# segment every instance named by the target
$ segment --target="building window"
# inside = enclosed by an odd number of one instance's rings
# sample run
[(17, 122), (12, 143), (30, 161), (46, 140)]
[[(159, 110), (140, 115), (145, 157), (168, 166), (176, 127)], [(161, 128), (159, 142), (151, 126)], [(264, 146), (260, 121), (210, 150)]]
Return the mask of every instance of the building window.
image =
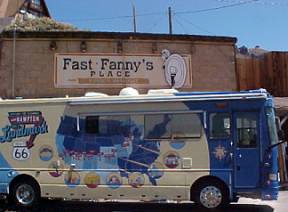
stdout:
[(29, 11), (29, 13), (36, 17), (40, 17), (40, 12), (33, 11)]
[(31, 0), (31, 2), (34, 6), (39, 7), (40, 7), (41, 3), (41, 1), (39, 0)]

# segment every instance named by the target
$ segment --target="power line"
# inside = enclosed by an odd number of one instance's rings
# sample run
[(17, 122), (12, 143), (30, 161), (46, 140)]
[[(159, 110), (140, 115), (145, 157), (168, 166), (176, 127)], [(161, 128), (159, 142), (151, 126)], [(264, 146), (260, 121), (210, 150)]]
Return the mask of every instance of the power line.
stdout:
[[(288, 6), (288, 2), (285, 0), (272, 1), (270, 0), (261, 0), (256, 3), (259, 4), (271, 6)], [(238, 1), (236, 2), (241, 2), (241, 0), (240, 1), (238, 0), (213, 0), (221, 3), (229, 3), (234, 2)]]
[[(240, 6), (256, 2), (260, 1), (258, 0), (250, 0), (242, 2), (243, 1), (241, 1), (237, 3), (225, 5), (223, 6), (209, 8), (197, 10), (185, 11), (174, 12), (174, 14), (193, 14), (206, 12), (218, 10), (228, 8)], [(133, 15), (124, 15), (122, 16), (109, 17), (99, 18), (93, 18), (75, 19), (71, 19), (59, 20), (62, 21), (83, 22), (90, 21), (102, 21), (109, 20), (124, 19), (133, 18)], [(166, 15), (166, 12), (152, 12), (154, 13), (149, 13), (137, 14), (136, 17), (156, 16), (161, 15)]]
[(206, 33), (214, 35), (216, 34), (212, 32), (207, 30), (207, 29), (204, 28), (191, 22), (191, 21), (181, 16), (177, 15), (177, 16), (175, 14), (175, 18), (178, 18), (176, 17), (180, 18), (186, 22), (187, 23), (191, 25), (195, 28)]
[[(133, 18), (133, 15), (125, 15), (121, 16), (110, 17), (98, 18), (91, 18), (75, 19), (66, 19), (61, 21), (72, 21), (76, 22), (89, 21), (102, 21), (109, 20), (122, 19)], [(135, 15), (135, 17), (140, 17), (151, 16), (164, 15), (167, 13), (163, 12), (155, 12), (153, 13), (146, 13)]]
[(165, 18), (166, 20), (166, 17), (161, 17), (163, 18), (160, 18), (153, 22), (154, 23), (150, 26), (149, 26), (148, 30), (146, 27), (146, 31), (150, 32), (150, 31), (154, 30), (154, 28), (158, 26)]
[(182, 28), (185, 34), (187, 34), (188, 31), (180, 21), (181, 20), (178, 20), (179, 15), (178, 17), (176, 16), (173, 17), (176, 19), (174, 19), (177, 24)]
[(248, 1), (240, 2), (232, 4), (216, 7), (209, 8), (205, 9), (196, 10), (188, 11), (179, 12), (175, 12), (175, 14), (193, 14), (205, 12), (219, 10), (221, 9), (234, 7), (241, 6), (247, 4), (253, 3), (258, 1), (260, 0), (250, 0)]

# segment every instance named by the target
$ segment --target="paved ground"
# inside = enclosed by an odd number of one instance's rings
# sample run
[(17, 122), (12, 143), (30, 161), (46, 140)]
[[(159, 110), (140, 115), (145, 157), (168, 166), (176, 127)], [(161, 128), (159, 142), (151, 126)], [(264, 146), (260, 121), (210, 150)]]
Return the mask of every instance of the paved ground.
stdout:
[[(272, 208), (273, 212), (288, 212), (288, 190), (284, 191), (280, 191), (280, 193), (277, 201), (266, 201), (256, 200), (245, 198), (240, 198), (237, 204), (238, 205), (247, 204), (251, 204), (259, 206), (267, 206)], [(267, 210), (262, 210), (265, 211)], [(262, 211), (261, 209), (260, 211)], [(268, 209), (267, 211), (269, 211)]]
[[(104, 203), (84, 202), (62, 201), (50, 200), (46, 200), (42, 202), (41, 207), (37, 211), (49, 212), (51, 211), (72, 212), (76, 211), (87, 212), (91, 211), (104, 212), (162, 212), (182, 212), (195, 211), (199, 212), (204, 211), (208, 211), (199, 208), (193, 204), (189, 204), (157, 203), (142, 203), (138, 204), (132, 203)], [(235, 212), (288, 212), (288, 191), (281, 191), (279, 197), (278, 201), (264, 201), (246, 198), (240, 198), (238, 203), (232, 204), (226, 208), (222, 209), (212, 210), (214, 212), (228, 211)], [(8, 206), (3, 203), (0, 203), (0, 211), (16, 211), (12, 206)]]

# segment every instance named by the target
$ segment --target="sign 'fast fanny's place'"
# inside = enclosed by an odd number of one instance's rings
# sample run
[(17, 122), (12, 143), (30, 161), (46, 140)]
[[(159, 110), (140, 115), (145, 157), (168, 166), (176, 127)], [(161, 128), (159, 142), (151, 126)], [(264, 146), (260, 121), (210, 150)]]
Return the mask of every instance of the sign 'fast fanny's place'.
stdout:
[[(171, 60), (170, 65), (166, 63), (169, 61), (169, 55), (164, 58), (163, 55), (121, 55), (121, 56), (110, 54), (101, 55), (99, 54), (55, 54), (55, 87), (77, 87), (81, 88), (90, 87), (121, 87), (124, 85), (137, 85), (137, 87), (147, 88), (154, 87), (173, 87), (175, 79), (181, 78), (182, 82), (180, 87), (186, 87), (191, 86), (191, 64), (191, 60), (189, 56), (182, 56), (176, 55), (181, 59)], [(172, 73), (172, 83), (171, 85), (170, 73)], [(179, 72), (185, 72), (184, 75)], [(166, 68), (169, 66), (169, 70)]]

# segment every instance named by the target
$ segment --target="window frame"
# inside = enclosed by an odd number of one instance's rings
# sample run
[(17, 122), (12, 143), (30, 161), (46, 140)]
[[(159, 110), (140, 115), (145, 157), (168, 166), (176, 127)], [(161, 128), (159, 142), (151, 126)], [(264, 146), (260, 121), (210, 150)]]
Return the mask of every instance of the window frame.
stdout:
[[(209, 121), (208, 119), (209, 127), (209, 139), (214, 140), (219, 140), (230, 139), (232, 136), (232, 116), (231, 112), (221, 112), (223, 111), (219, 112), (215, 111), (216, 112), (210, 112), (208, 117)], [(229, 122), (230, 126), (229, 129), (229, 133), (226, 137), (222, 136), (224, 137), (216, 137), (212, 136), (212, 131), (211, 131), (213, 126), (213, 122), (211, 125), (211, 115), (213, 115), (214, 114), (227, 114), (229, 118)]]
[(39, 8), (40, 8), (41, 4), (41, 0), (31, 0), (31, 4), (36, 7)]
[[(260, 122), (259, 117), (259, 113), (256, 111), (239, 111), (236, 113), (235, 126), (236, 137), (235, 144), (237, 149), (255, 149), (259, 148), (260, 144), (258, 140), (259, 140), (260, 133), (259, 132), (259, 126)], [(240, 145), (241, 143), (239, 141), (240, 137), (239, 136), (239, 130), (241, 129), (247, 130), (250, 129), (254, 129), (256, 134), (255, 141), (255, 145), (252, 146), (251, 144), (251, 140), (250, 140), (250, 144), (246, 146), (242, 145)], [(256, 124), (255, 128), (249, 127), (244, 127), (238, 128), (237, 121), (238, 117), (239, 119), (239, 114), (245, 114), (247, 115), (249, 113), (254, 114), (255, 116), (255, 120)], [(248, 137), (250, 138), (250, 136)]]
[[(207, 112), (202, 110), (185, 111), (183, 110), (167, 110), (163, 111), (139, 111), (111, 112), (106, 112), (100, 113), (102, 112), (90, 113), (78, 113), (77, 116), (77, 131), (80, 132), (82, 128), (80, 126), (80, 119), (83, 118), (85, 119), (88, 116), (115, 116), (120, 115), (118, 116), (124, 115), (131, 116), (135, 115), (136, 116), (143, 116), (143, 121), (144, 119), (143, 126), (144, 130), (143, 132), (144, 140), (170, 140), (173, 138), (161, 139), (162, 138), (156, 139), (150, 139), (145, 137), (145, 115), (162, 114), (200, 114), (201, 116), (200, 118), (201, 126), (204, 130), (207, 129)], [(201, 134), (200, 137), (186, 138), (174, 138), (174, 140), (181, 139), (189, 140), (198, 139), (202, 137), (203, 135), (203, 130), (201, 130)], [(86, 132), (86, 130), (84, 127), (84, 131)]]
[[(122, 115), (116, 114), (118, 115), (112, 114), (114, 115), (110, 115), (104, 114), (106, 115), (100, 114), (102, 115), (88, 115), (84, 116), (85, 120), (84, 131), (85, 134), (89, 134), (93, 135), (102, 136), (101, 128), (100, 124), (102, 119), (103, 120), (107, 120), (105, 119), (110, 116), (111, 117), (115, 117), (120, 116), (124, 117), (125, 116), (129, 118), (129, 121), (131, 121), (131, 115), (129, 114), (124, 114), (126, 115), (120, 114)], [(97, 130), (94, 131), (96, 132), (88, 132), (87, 129), (87, 122), (89, 118), (97, 120)], [(80, 117), (78, 114), (77, 119), (77, 131), (80, 131)]]
[[(174, 140), (191, 140), (200, 139), (203, 135), (203, 128), (205, 129), (207, 128), (206, 119), (206, 112), (202, 111), (176, 111), (178, 112), (172, 111), (168, 111), (166, 112), (158, 112), (146, 114), (142, 114), (144, 115), (144, 140), (161, 140), (165, 141)], [(169, 138), (169, 136), (160, 138), (148, 138), (146, 135), (146, 121), (145, 116), (148, 115), (165, 115), (163, 114), (174, 115), (180, 115), (191, 114), (195, 114), (200, 115), (200, 124), (201, 122), (200, 136), (194, 137), (173, 137), (173, 133), (172, 132)]]

